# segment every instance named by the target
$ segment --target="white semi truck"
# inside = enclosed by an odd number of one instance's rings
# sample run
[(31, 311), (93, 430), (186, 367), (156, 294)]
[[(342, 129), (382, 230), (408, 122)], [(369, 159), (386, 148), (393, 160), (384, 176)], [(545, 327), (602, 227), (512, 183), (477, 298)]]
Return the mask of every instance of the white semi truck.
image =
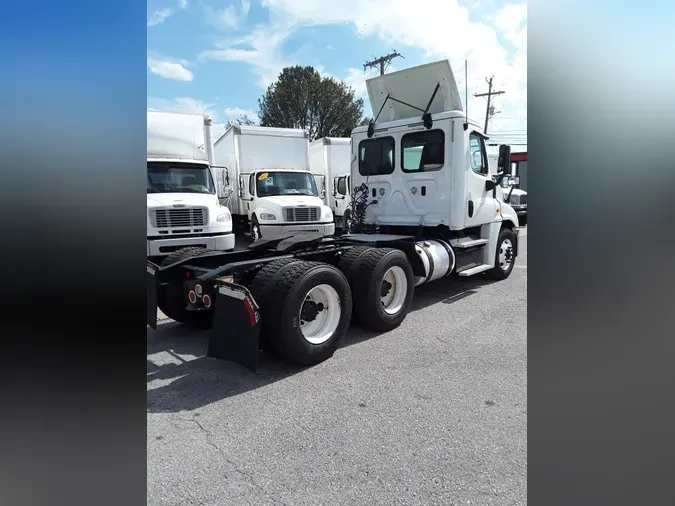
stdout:
[(219, 204), (219, 198), (228, 194), (226, 169), (213, 167), (212, 160), (213, 145), (211, 137), (211, 119), (200, 115), (147, 111), (147, 257), (158, 259), (184, 247), (200, 247), (211, 250), (228, 251), (234, 248), (235, 237), (232, 231), (232, 221), (229, 209)]
[(351, 200), (351, 195), (349, 183), (349, 177), (351, 165), (351, 138), (336, 138), (326, 137), (310, 142), (309, 152), (310, 168), (319, 185), (323, 185), (324, 203), (332, 210), (336, 227), (345, 230), (348, 219)]
[(307, 134), (305, 130), (249, 126), (232, 126), (215, 143), (214, 150), (216, 162), (227, 167), (234, 190), (229, 197), (223, 200), (230, 210), (237, 230), (248, 231), (253, 240), (276, 238), (288, 233), (318, 233), (326, 236), (333, 235), (335, 230), (332, 211), (323, 202), (323, 193), (309, 169), (309, 143)]
[(415, 288), (428, 282), (453, 283), (453, 276), (486, 275), (499, 281), (511, 276), (518, 250), (518, 218), (514, 209), (496, 196), (502, 179), (511, 174), (510, 147), (501, 145), (498, 167), (490, 168), (485, 146), (486, 138), (479, 124), (466, 118), (449, 61), (445, 60), (368, 79), (367, 86), (371, 106), (376, 115), (370, 125), (356, 128), (352, 134), (351, 176), (354, 196), (354, 231), (339, 237), (324, 237), (319, 234), (286, 235), (275, 240), (262, 240), (245, 250), (226, 253), (186, 249), (175, 254), (160, 265), (147, 263), (148, 324), (155, 329), (157, 307), (174, 309), (170, 317), (187, 324), (211, 328), (208, 356), (230, 360), (256, 370), (259, 346), (267, 346), (289, 361), (306, 365), (317, 364), (333, 355), (353, 318), (365, 327), (381, 332), (397, 328), (409, 313)]

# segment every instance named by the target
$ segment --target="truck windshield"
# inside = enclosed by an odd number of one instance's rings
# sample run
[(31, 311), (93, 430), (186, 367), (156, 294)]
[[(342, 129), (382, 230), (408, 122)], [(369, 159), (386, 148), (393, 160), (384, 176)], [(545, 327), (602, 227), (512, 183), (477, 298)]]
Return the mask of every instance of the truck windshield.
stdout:
[(260, 172), (256, 174), (256, 189), (258, 197), (267, 197), (289, 195), (295, 195), (318, 196), (318, 193), (314, 177), (311, 173), (297, 172)]
[(215, 194), (215, 187), (209, 166), (205, 164), (201, 164), (178, 162), (148, 162), (147, 169), (147, 193), (192, 193)]

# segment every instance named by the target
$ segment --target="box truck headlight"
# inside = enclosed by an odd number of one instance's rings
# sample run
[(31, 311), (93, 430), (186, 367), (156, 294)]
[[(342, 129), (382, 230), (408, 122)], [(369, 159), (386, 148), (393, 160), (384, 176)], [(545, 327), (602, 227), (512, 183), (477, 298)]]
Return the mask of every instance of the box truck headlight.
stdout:
[(333, 218), (333, 216), (332, 211), (328, 210), (327, 210), (324, 215), (324, 219), (332, 220)]
[(216, 219), (217, 222), (229, 222), (231, 221), (231, 217), (230, 213), (224, 213), (217, 216)]
[(276, 216), (274, 214), (268, 213), (264, 213), (264, 212), (260, 214), (260, 218), (263, 220), (271, 221), (272, 220), (276, 220)]

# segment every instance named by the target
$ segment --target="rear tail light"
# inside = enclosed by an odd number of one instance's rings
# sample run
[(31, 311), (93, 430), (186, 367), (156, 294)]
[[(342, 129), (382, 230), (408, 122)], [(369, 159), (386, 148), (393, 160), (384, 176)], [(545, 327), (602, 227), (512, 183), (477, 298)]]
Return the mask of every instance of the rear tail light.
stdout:
[(197, 300), (197, 296), (195, 292), (191, 290), (188, 295), (188, 296), (190, 303), (195, 304)]
[(206, 308), (210, 308), (210, 307), (212, 303), (211, 297), (207, 294), (205, 294), (202, 299), (202, 301), (204, 305)]

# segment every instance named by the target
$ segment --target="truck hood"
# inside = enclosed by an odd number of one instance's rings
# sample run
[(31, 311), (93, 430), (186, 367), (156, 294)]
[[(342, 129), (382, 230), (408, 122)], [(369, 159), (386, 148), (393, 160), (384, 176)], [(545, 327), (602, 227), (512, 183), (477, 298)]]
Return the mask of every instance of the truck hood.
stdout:
[[(527, 195), (527, 192), (519, 189), (513, 189), (511, 195), (519, 195), (517, 196)], [(508, 195), (510, 190), (505, 190), (504, 193), (505, 197), (506, 196)]]
[(147, 208), (166, 207), (171, 207), (175, 205), (194, 206), (209, 206), (217, 202), (214, 194), (180, 193), (154, 193), (150, 194), (147, 194)]
[[(459, 92), (449, 60), (441, 60), (371, 78), (365, 81), (371, 107), (373, 111), (379, 111), (386, 102), (386, 106), (380, 114), (381, 121), (390, 121), (417, 117), (421, 117), (422, 113), (419, 109), (424, 110), (433, 95), (434, 99), (429, 105), (428, 112), (432, 114), (453, 110), (462, 111), (463, 107)], [(438, 84), (440, 88), (434, 97), (434, 90)], [(397, 100), (387, 100), (388, 96)], [(417, 108), (409, 107), (406, 103), (412, 105)]]
[(284, 196), (266, 197), (259, 199), (263, 202), (266, 202), (281, 207), (304, 205), (311, 206), (323, 206), (323, 201), (319, 197), (298, 195), (297, 196), (291, 195)]

